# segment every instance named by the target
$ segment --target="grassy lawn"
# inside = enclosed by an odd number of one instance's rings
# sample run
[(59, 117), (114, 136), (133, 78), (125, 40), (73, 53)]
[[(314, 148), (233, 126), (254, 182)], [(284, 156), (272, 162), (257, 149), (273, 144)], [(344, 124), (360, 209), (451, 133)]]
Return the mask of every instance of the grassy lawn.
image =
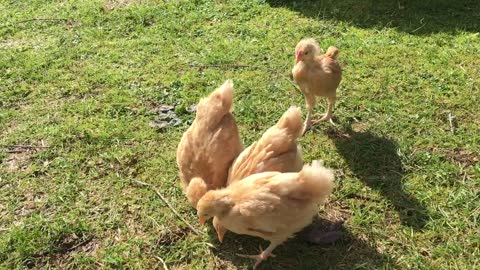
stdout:
[[(175, 157), (176, 144), (194, 116), (189, 108), (228, 78), (233, 78), (236, 89), (234, 113), (246, 146), (255, 140), (293, 104), (304, 106), (303, 96), (288, 81), (293, 63), (295, 45), (302, 37), (315, 37), (324, 49), (331, 45), (339, 47), (344, 75), (335, 112), (337, 128), (324, 123), (301, 139), (306, 162), (319, 158), (336, 171), (337, 188), (321, 213), (321, 224), (345, 220), (343, 235), (334, 245), (309, 246), (300, 235), (276, 249), (276, 257), (261, 265), (260, 269), (472, 269), (480, 267), (480, 106), (480, 5), (477, 0), (382, 1), (364, 0), (285, 1), (159, 1), (137, 0), (66, 1), (40, 0), (34, 1), (0, 0), (0, 269), (97, 269), (162, 269), (162, 259), (170, 269), (248, 269), (253, 262), (234, 253), (256, 254), (259, 243), (265, 248), (267, 243), (255, 238), (227, 234), (224, 244), (220, 244), (210, 226), (199, 227), (195, 212), (188, 203), (179, 186)], [(197, 236), (149, 189), (132, 184), (132, 178), (154, 185), (190, 223), (204, 232)], [(183, 123), (164, 129), (149, 126), (151, 122), (159, 119), (159, 106), (175, 105), (174, 111)], [(45, 147), (27, 148), (13, 145), (32, 145)], [(315, 112), (323, 112), (323, 99)]]

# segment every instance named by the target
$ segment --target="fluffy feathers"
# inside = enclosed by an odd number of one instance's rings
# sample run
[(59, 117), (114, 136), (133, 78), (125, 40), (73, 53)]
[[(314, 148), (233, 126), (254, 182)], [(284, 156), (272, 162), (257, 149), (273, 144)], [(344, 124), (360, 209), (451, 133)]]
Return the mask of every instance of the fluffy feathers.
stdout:
[(327, 53), (326, 51), (325, 55), (334, 59), (336, 59), (339, 53), (339, 52), (338, 48), (334, 47), (335, 46), (331, 46), (327, 49)]
[(332, 171), (324, 167), (318, 162), (314, 161), (312, 165), (305, 165), (301, 171), (297, 173), (264, 172), (249, 176), (241, 181), (238, 181), (223, 189), (209, 191), (198, 201), (197, 214), (203, 222), (214, 216), (225, 228), (238, 234), (245, 234), (260, 237), (271, 242), (270, 246), (260, 254), (254, 257), (257, 261), (256, 265), (268, 258), (274, 248), (309, 224), (316, 213), (318, 205), (324, 202), (328, 195), (332, 192), (334, 176)]
[(207, 190), (219, 188), (225, 185), (228, 175), (228, 169), (234, 159), (244, 149), (240, 139), (236, 123), (231, 111), (233, 100), (233, 84), (231, 80), (227, 80), (224, 84), (211, 93), (208, 97), (202, 99), (198, 104), (196, 117), (192, 124), (183, 135), (177, 149), (177, 162), (180, 172), (180, 178), (182, 187), (190, 203), (195, 207), (199, 199), (204, 195)]
[(301, 155), (301, 149), (296, 140), (301, 136), (303, 128), (300, 108), (292, 106), (285, 112), (276, 125), (271, 127), (263, 134), (261, 138), (243, 151), (235, 160), (229, 172), (228, 185), (256, 173), (268, 171), (289, 172), (297, 172), (302, 168), (303, 162)]
[(309, 128), (312, 122), (311, 118), (313, 113), (313, 109), (316, 103), (316, 97), (323, 97), (327, 98), (328, 106), (326, 114), (319, 120), (314, 122), (331, 120), (333, 113), (333, 109), (336, 99), (336, 91), (340, 83), (342, 76), (342, 71), (337, 59), (339, 51), (336, 47), (329, 47), (325, 55), (320, 55), (318, 43), (314, 40), (309, 38), (301, 40), (297, 45), (295, 51), (295, 64), (292, 70), (292, 74), (295, 81), (305, 96), (307, 110), (307, 119), (306, 117), (304, 132)]

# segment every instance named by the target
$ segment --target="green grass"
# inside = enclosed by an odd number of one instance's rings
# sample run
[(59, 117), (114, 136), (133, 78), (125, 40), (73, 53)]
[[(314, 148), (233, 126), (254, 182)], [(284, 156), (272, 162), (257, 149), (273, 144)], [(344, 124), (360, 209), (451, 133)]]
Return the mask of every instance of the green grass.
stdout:
[[(204, 228), (208, 235), (198, 236), (189, 231), (152, 191), (130, 184), (134, 177), (156, 186), (185, 218), (198, 227), (196, 215), (179, 188), (175, 158), (176, 145), (194, 115), (185, 110), (228, 78), (233, 78), (236, 87), (235, 114), (246, 145), (260, 136), (292, 104), (303, 105), (303, 96), (287, 82), (292, 67), (294, 45), (305, 36), (316, 37), (323, 49), (332, 44), (340, 48), (344, 75), (335, 112), (337, 129), (324, 123), (301, 139), (306, 162), (320, 158), (337, 171), (337, 187), (321, 215), (328, 222), (345, 219), (345, 231), (340, 241), (330, 246), (310, 246), (298, 236), (276, 249), (277, 257), (263, 264), (260, 269), (472, 269), (480, 267), (479, 205), (480, 171), (480, 98), (480, 5), (475, 0), (385, 1), (139, 1), (0, 1), (0, 269), (42, 268), (81, 269), (103, 268), (138, 269), (162, 268), (159, 257), (172, 269), (247, 269), (252, 262), (238, 257), (234, 253), (255, 253), (262, 240), (227, 233), (225, 243), (219, 245), (210, 227)], [(177, 104), (176, 113), (183, 121), (182, 125), (161, 131), (148, 126), (157, 116), (155, 109), (161, 104)], [(5, 147), (17, 144), (42, 145), (49, 148), (23, 149)], [(454, 133), (450, 127), (448, 114), (453, 115)], [(249, 65), (245, 68), (235, 68), (230, 65)], [(34, 18), (65, 20), (29, 20)], [(320, 105), (315, 110), (320, 113), (324, 110)]]

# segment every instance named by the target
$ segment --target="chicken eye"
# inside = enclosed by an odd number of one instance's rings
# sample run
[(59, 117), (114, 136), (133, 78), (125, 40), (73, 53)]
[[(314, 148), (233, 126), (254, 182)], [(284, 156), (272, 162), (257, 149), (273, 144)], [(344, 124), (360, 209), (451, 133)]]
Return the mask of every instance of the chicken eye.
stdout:
[(305, 55), (309, 55), (307, 54), (310, 52), (306, 51), (304, 53)]
[(204, 217), (208, 217), (208, 214), (206, 213), (203, 214)]

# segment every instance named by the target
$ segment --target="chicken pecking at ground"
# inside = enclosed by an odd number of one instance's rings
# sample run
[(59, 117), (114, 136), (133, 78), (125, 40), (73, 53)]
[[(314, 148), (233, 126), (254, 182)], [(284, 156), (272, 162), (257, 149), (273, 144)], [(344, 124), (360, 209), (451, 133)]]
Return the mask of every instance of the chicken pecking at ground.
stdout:
[(195, 119), (192, 124), (183, 135), (177, 149), (177, 162), (179, 169), (182, 188), (191, 204), (196, 208), (198, 200), (209, 190), (224, 187), (227, 180), (229, 168), (234, 160), (244, 148), (240, 138), (236, 122), (231, 112), (233, 100), (233, 82), (228, 79), (225, 83), (199, 102)]
[[(340, 50), (332, 46), (328, 48), (326, 54), (320, 55), (320, 48), (317, 42), (311, 38), (300, 40), (295, 49), (295, 64), (292, 70), (292, 74), (295, 81), (305, 96), (307, 111), (307, 116), (304, 127), (304, 132), (308, 130), (312, 123), (317, 123), (321, 121), (330, 121), (333, 125), (332, 117), (333, 109), (336, 99), (336, 92), (342, 77), (342, 71), (340, 66), (336, 59)], [(317, 96), (327, 98), (328, 106), (327, 111), (321, 119), (312, 121), (312, 116)]]
[(208, 191), (199, 201), (197, 207), (197, 215), (201, 224), (212, 217), (216, 217), (226, 229), (236, 233), (260, 237), (271, 242), (268, 248), (257, 255), (248, 256), (242, 255), (256, 260), (254, 269), (263, 261), (273, 255), (272, 251), (279, 245), (311, 223), (313, 218), (317, 213), (319, 205), (324, 203), (333, 188), (334, 175), (332, 171), (326, 168), (318, 161), (313, 161), (311, 166), (306, 164), (301, 171), (296, 173), (265, 172), (251, 175), (222, 189)]
[[(292, 106), (285, 112), (277, 123), (266, 131), (259, 140), (255, 142), (243, 151), (240, 154), (235, 160), (230, 168), (227, 186), (233, 183), (253, 174), (270, 171), (285, 172), (297, 172), (301, 170), (303, 166), (303, 162), (300, 145), (297, 144), (297, 140), (302, 134), (303, 127), (301, 110), (297, 106)], [(227, 231), (218, 219), (214, 216), (213, 224), (220, 242), (223, 242), (224, 235)]]
[(303, 163), (300, 145), (297, 144), (297, 140), (302, 134), (302, 119), (301, 111), (297, 106), (292, 106), (286, 111), (275, 125), (271, 127), (264, 133), (260, 139), (240, 153), (233, 163), (230, 169), (227, 185), (242, 179), (252, 174), (269, 171), (288, 172), (297, 172), (302, 169)]

